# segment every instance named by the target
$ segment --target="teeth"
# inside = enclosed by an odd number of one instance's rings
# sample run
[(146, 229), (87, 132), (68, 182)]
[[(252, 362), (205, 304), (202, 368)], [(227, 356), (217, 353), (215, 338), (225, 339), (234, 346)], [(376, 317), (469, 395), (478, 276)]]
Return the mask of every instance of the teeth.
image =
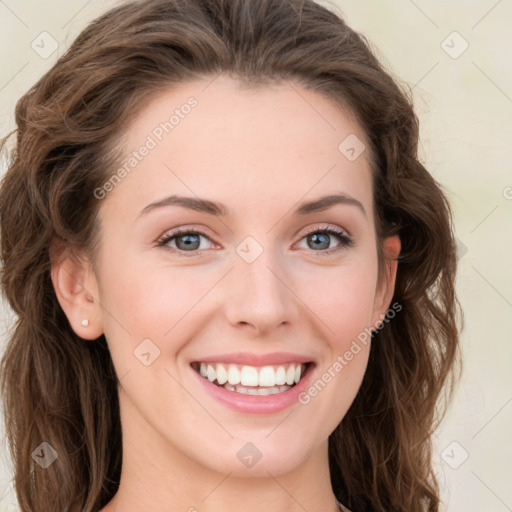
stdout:
[[(217, 363), (200, 363), (199, 368), (200, 375), (206, 378), (211, 382), (217, 381), (218, 385), (223, 385), (226, 389), (248, 394), (271, 394), (273, 389), (278, 389), (285, 386), (288, 388), (299, 382), (305, 369), (305, 365), (298, 363), (289, 363), (284, 365), (255, 367), (247, 365), (241, 366), (233, 364)], [(268, 388), (271, 393), (260, 393), (251, 388), (259, 387)]]
[(227, 382), (228, 378), (228, 374), (224, 365), (222, 364), (218, 364), (216, 368), (216, 374), (217, 380), (220, 385), (222, 385)]
[(207, 367), (207, 377), (212, 383), (216, 378), (216, 371), (214, 367), (212, 365), (208, 364)]
[(275, 384), (278, 385), (284, 385), (286, 382), (286, 372), (283, 366), (279, 366), (276, 372), (275, 373)]
[(292, 385), (295, 381), (295, 368), (292, 364), (288, 369), (286, 373), (286, 384), (288, 385)]
[(230, 385), (235, 385), (240, 384), (241, 380), (241, 376), (239, 371), (237, 367), (233, 365), (230, 365), (228, 371), (228, 381)]
[[(258, 381), (259, 386), (272, 387), (275, 385), (275, 372), (272, 366), (265, 366), (260, 370), (259, 375), (259, 383)], [(300, 366), (298, 366), (299, 372), (300, 370)]]
[(235, 386), (232, 386), (226, 383), (223, 387), (227, 390), (243, 394), (250, 395), (264, 395), (277, 394), (286, 391), (292, 387), (286, 385), (270, 387), (266, 388), (267, 387), (250, 388), (239, 385)]
[(255, 367), (247, 366), (243, 366), (241, 373), (241, 384), (244, 386), (258, 386), (259, 382), (258, 381), (258, 372)]
[(301, 375), (301, 368), (300, 366), (296, 366), (295, 371), (295, 373), (294, 377), (295, 383), (298, 383), (300, 381)]

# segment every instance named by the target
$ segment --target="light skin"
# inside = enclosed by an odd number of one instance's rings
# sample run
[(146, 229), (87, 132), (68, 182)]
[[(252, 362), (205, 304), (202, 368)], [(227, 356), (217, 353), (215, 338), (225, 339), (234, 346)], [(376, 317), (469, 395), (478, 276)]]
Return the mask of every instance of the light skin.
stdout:
[[(53, 261), (52, 278), (58, 299), (77, 335), (91, 342), (104, 333), (120, 383), (118, 387), (123, 435), (123, 466), (119, 492), (101, 512), (240, 511), (251, 512), (321, 510), (338, 511), (331, 488), (328, 461), (328, 438), (346, 413), (356, 395), (366, 369), (369, 343), (306, 406), (298, 402), (277, 413), (256, 415), (232, 410), (206, 392), (190, 363), (206, 356), (242, 351), (257, 354), (285, 352), (304, 355), (315, 362), (311, 382), (318, 380), (365, 328), (375, 328), (392, 300), (400, 242), (396, 236), (385, 240), (386, 268), (379, 276), (373, 209), (371, 172), (368, 152), (351, 162), (337, 148), (350, 133), (365, 141), (365, 134), (351, 116), (314, 91), (286, 83), (254, 89), (239, 88), (236, 82), (221, 75), (208, 85), (209, 81), (190, 82), (158, 96), (142, 111), (124, 139), (129, 152), (138, 149), (158, 125), (193, 95), (198, 104), (99, 204), (100, 241), (94, 267), (84, 253), (73, 259), (68, 252)], [(224, 203), (232, 215), (222, 217), (177, 206), (155, 207), (143, 214), (144, 207), (174, 194)], [(337, 192), (355, 200), (303, 215), (292, 213), (302, 204)], [(203, 231), (188, 253), (181, 237), (158, 247), (158, 240), (178, 228)], [(157, 347), (161, 354), (147, 367), (133, 353), (145, 338)], [(264, 251), (250, 264), (235, 249), (250, 235)], [(246, 468), (236, 454), (249, 441), (263, 454), (257, 464)], [(316, 240), (307, 235), (328, 228), (340, 230), (354, 241), (348, 246), (331, 234)], [(81, 325), (82, 318), (89, 318), (89, 326)]]

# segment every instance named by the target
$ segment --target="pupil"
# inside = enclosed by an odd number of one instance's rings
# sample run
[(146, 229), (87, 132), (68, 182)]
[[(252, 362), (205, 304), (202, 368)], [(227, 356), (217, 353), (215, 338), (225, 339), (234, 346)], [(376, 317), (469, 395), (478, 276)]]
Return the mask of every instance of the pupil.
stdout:
[[(198, 244), (197, 247), (193, 247), (192, 250), (194, 250), (198, 248), (199, 244), (198, 235), (183, 235), (179, 237), (176, 239), (177, 245), (180, 249), (186, 248), (184, 249), (190, 249), (191, 245)], [(183, 244), (179, 244), (181, 240), (183, 240)], [(179, 246), (182, 245), (182, 247)], [(192, 240), (195, 239), (197, 240)]]
[[(316, 233), (318, 234), (313, 234), (312, 237), (315, 242), (317, 242), (319, 241), (319, 237), (323, 237), (324, 239), (324, 241), (320, 240), (320, 246), (323, 242), (324, 246), (321, 248), (328, 248), (329, 246), (329, 236), (326, 234), (320, 234)], [(318, 248), (319, 248), (319, 244), (316, 244), (315, 247)]]

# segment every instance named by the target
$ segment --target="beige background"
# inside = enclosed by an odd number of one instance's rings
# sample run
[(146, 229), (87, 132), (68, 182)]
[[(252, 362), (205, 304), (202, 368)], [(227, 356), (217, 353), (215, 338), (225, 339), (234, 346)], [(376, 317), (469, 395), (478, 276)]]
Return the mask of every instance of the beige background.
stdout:
[[(512, 315), (512, 175), (510, 153), (512, 142), (512, 70), (510, 64), (512, 49), (512, 4), (510, 0), (453, 1), (431, 0), (389, 0), (385, 1), (338, 0), (337, 4), (350, 25), (365, 34), (375, 46), (380, 57), (396, 76), (413, 88), (416, 106), (421, 122), (422, 143), (421, 154), (431, 172), (444, 187), (453, 205), (456, 231), (460, 246), (458, 291), (465, 314), (466, 328), (462, 336), (465, 371), (455, 399), (442, 427), (436, 434), (435, 462), (444, 485), (443, 497), (449, 512), (512, 512), (512, 442), (512, 338), (510, 326)], [(0, 0), (0, 136), (13, 128), (13, 109), (16, 101), (60, 56), (86, 23), (112, 6), (115, 2), (95, 0), (72, 2), (61, 0), (38, 2), (31, 0)], [(0, 457), (0, 511), (16, 510), (7, 450), (2, 429)], [(48, 32), (59, 45), (54, 53), (45, 59), (31, 48), (32, 41), (41, 41), (41, 32)], [(0, 311), (0, 350), (4, 346), (10, 315), (5, 306)], [(46, 39), (45, 49), (50, 48), (50, 39)]]

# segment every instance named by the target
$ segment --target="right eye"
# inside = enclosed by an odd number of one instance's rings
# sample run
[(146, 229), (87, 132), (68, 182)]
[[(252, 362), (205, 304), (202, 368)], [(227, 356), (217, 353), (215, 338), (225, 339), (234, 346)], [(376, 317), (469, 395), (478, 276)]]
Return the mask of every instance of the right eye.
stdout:
[(201, 238), (211, 241), (207, 234), (199, 230), (195, 229), (191, 230), (182, 229), (166, 234), (157, 241), (157, 246), (178, 254), (181, 256), (196, 256), (198, 251), (205, 249), (205, 247), (201, 247)]

